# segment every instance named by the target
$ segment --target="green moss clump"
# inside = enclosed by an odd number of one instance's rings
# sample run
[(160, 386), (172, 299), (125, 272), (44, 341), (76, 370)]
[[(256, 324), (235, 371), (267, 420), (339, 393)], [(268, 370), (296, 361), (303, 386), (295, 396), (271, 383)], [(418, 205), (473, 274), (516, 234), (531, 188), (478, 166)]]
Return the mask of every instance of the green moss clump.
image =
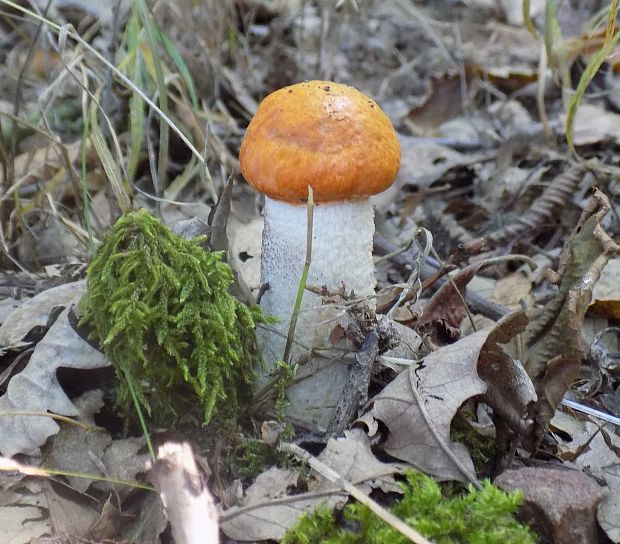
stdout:
[(239, 476), (249, 481), (253, 480), (270, 466), (282, 464), (282, 454), (279, 453), (278, 449), (266, 444), (261, 440), (253, 438), (247, 438), (234, 450), (230, 465), (235, 477)]
[(495, 437), (485, 435), (480, 432), (472, 425), (471, 421), (474, 416), (464, 411), (459, 411), (456, 416), (452, 421), (450, 429), (450, 437), (451, 441), (462, 443), (467, 449), (473, 461), (477, 471), (481, 471), (494, 455), (496, 446), (496, 441)]
[[(403, 484), (404, 496), (389, 510), (436, 544), (533, 544), (536, 540), (529, 528), (517, 522), (513, 516), (522, 501), (522, 496), (519, 492), (509, 495), (494, 486), (488, 481), (483, 482), (483, 489), (479, 491), (470, 485), (465, 495), (449, 499), (443, 497), (440, 487), (431, 477), (410, 470), (406, 475), (407, 484)], [(323, 508), (303, 517), (293, 529), (289, 530), (281, 544), (405, 544), (410, 541), (377, 517), (365, 506), (358, 503), (345, 506), (344, 517), (355, 529), (339, 527), (336, 523), (329, 509)]]
[(165, 422), (201, 406), (205, 423), (218, 411), (233, 417), (244, 395), (248, 395), (255, 377), (254, 364), (258, 356), (255, 335), (255, 323), (264, 320), (259, 308), (249, 308), (229, 294), (228, 290), (233, 280), (232, 272), (220, 253), (204, 251), (200, 245), (204, 238), (187, 240), (173, 233), (145, 210), (122, 216), (96, 251), (88, 270), (88, 290), (82, 301), (83, 317), (81, 322), (92, 327), (91, 336), (114, 364), (119, 381), (117, 404), (125, 411), (131, 410), (129, 379), (135, 390), (139, 403), (159, 422)]

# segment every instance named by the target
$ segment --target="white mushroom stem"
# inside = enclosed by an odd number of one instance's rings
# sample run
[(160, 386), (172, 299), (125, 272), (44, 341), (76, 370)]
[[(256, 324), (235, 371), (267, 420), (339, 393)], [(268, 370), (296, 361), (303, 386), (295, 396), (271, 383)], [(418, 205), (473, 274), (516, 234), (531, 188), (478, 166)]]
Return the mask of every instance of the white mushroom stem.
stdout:
[[(314, 210), (311, 263), (309, 269), (307, 286), (326, 287), (329, 292), (337, 292), (344, 286), (347, 293), (354, 291), (356, 297), (368, 297), (368, 306), (374, 308), (374, 289), (376, 284), (372, 254), (374, 227), (374, 211), (369, 199), (359, 201), (316, 204)], [(307, 217), (307, 205), (293, 205), (266, 197), (261, 267), (261, 280), (263, 284), (268, 283), (269, 287), (261, 299), (261, 306), (267, 314), (277, 317), (281, 322), (271, 327), (276, 331), (264, 331), (259, 335), (267, 374), (276, 360), (282, 358), (288, 331), (306, 255)], [(295, 331), (295, 348), (293, 352), (293, 362), (305, 352), (299, 345), (309, 348), (328, 347), (329, 324), (321, 308), (321, 296), (305, 291)], [(333, 312), (327, 312), (333, 317)]]

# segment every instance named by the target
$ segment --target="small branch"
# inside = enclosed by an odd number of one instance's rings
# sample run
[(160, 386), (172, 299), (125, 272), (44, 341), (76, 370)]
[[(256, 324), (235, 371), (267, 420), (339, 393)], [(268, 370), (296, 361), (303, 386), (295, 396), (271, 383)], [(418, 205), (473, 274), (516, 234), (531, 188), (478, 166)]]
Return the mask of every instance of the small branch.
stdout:
[(24, 417), (28, 416), (37, 417), (45, 417), (77, 426), (88, 432), (94, 431), (99, 428), (85, 424), (69, 417), (47, 412), (33, 411), (17, 411), (0, 411), (0, 417)]
[[(464, 297), (471, 311), (478, 313), (493, 320), (497, 320), (511, 312), (510, 309), (500, 304), (488, 300), (466, 289)], [(375, 249), (382, 253), (389, 253), (397, 251), (397, 247), (380, 234), (375, 232), (374, 243)], [(420, 277), (425, 280), (432, 276), (440, 267), (438, 263), (433, 259), (427, 258), (426, 261), (421, 263), (420, 272)], [(411, 250), (401, 254), (397, 254), (392, 257), (392, 261), (401, 266), (411, 266)], [(446, 278), (440, 278), (436, 283), (440, 286), (446, 282)]]
[(102, 476), (97, 474), (83, 473), (45, 468), (26, 465), (5, 457), (0, 457), (0, 471), (17, 472), (28, 476), (43, 477), (48, 478), (51, 476), (59, 476), (81, 478), (113, 484), (121, 485), (133, 488), (151, 491), (155, 491), (154, 487), (139, 482), (126, 480), (116, 479)]
[(332, 497), (335, 495), (347, 496), (346, 492), (335, 490), (330, 490), (321, 492), (309, 492), (296, 495), (287, 495), (287, 496), (269, 500), (264, 502), (258, 502), (231, 508), (221, 513), (219, 519), (223, 523), (248, 512), (262, 508), (280, 505), (289, 505), (301, 501), (306, 501), (310, 499), (315, 499)]
[(379, 351), (379, 337), (376, 331), (372, 330), (366, 337), (360, 351), (355, 355), (356, 363), (350, 367), (348, 379), (340, 400), (326, 432), (326, 436), (340, 435), (350, 422), (359, 407), (365, 404), (368, 398), (368, 393), (372, 368)]

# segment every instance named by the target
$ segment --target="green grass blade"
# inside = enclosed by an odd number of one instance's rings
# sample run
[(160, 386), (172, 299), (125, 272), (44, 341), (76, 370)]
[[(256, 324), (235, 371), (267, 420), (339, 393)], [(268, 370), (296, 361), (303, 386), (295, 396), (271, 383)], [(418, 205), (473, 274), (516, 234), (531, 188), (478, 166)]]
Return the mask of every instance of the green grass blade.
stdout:
[(283, 357), (284, 364), (290, 364), (291, 351), (298, 317), (301, 310), (301, 305), (307, 282), (307, 279), (312, 258), (312, 238), (313, 228), (314, 206), (313, 192), (312, 188), (308, 185), (307, 214), (307, 227), (306, 246), (305, 261), (299, 283), (295, 302), (287, 336)]
[[(158, 92), (159, 105), (163, 113), (169, 117), (168, 100), (168, 96), (163, 73), (163, 68), (160, 61), (160, 57), (157, 53), (159, 44), (158, 39), (158, 32), (150, 11), (145, 0), (134, 0), (138, 10), (142, 24), (146, 34), (148, 44), (153, 56), (153, 63), (155, 71), (155, 81)], [(158, 180), (153, 180), (156, 187), (157, 196), (160, 197), (165, 189), (168, 163), (169, 143), (169, 132), (168, 127), (164, 124), (160, 122), (158, 164)]]
[(601, 49), (594, 54), (590, 59), (581, 76), (576, 89), (568, 104), (565, 128), (567, 143), (572, 152), (576, 153), (572, 136), (572, 130), (575, 116), (584, 93), (590, 83), (609, 54), (620, 40), (620, 30), (616, 30), (615, 22), (619, 6), (619, 0), (612, 0), (609, 9), (605, 41)]
[[(129, 180), (133, 180), (135, 176), (140, 159), (144, 138), (146, 118), (144, 104), (139, 95), (134, 91), (129, 100), (129, 128), (130, 136), (129, 140), (128, 161), (127, 171)], [(131, 16), (128, 22), (126, 31), (128, 48), (128, 56), (134, 60), (130, 65), (131, 69), (130, 76), (136, 85), (141, 87), (143, 83), (142, 76), (142, 58), (139, 47), (140, 41), (140, 35), (139, 17), (134, 4)]]
[(612, 0), (609, 8), (607, 20), (606, 34), (605, 39), (605, 44), (611, 42), (614, 38), (614, 33), (616, 29), (616, 20), (618, 12), (619, 6), (619, 0)]
[(537, 36), (538, 32), (532, 20), (531, 15), (531, 0), (523, 0), (522, 7), (522, 13), (524, 21), (524, 24), (527, 29), (532, 35)]
[(149, 430), (141, 408), (140, 402), (137, 397), (132, 378), (129, 372), (123, 369), (132, 400), (139, 420), (140, 425), (149, 453), (151, 459), (154, 463), (156, 461), (156, 457), (150, 436)]
[(93, 101), (89, 108), (89, 122), (91, 129), (90, 134), (91, 140), (108, 179), (114, 195), (122, 212), (128, 212), (131, 208), (129, 197), (123, 185), (121, 170), (118, 164), (114, 159), (112, 153), (108, 147), (97, 120), (97, 104)]
[[(164, 123), (174, 131), (201, 164), (200, 177), (202, 182), (207, 184), (209, 190), (215, 203), (217, 203), (217, 194), (205, 158), (185, 135), (173, 122), (167, 114), (145, 94), (143, 90), (135, 84), (120, 70), (96, 49), (94, 48), (76, 32), (72, 29), (65, 28), (66, 32), (69, 37), (77, 42), (83, 47), (95, 58), (103, 65), (110, 69), (123, 84), (134, 92), (139, 95), (141, 99), (153, 109)], [(0, 0), (0, 4), (9, 6), (20, 13), (22, 13), (35, 20), (44, 22), (50, 29), (59, 34), (64, 30), (62, 26), (10, 0)]]
[[(93, 237), (93, 233), (90, 210), (90, 196), (88, 192), (88, 177), (87, 154), (88, 148), (87, 143), (90, 130), (88, 111), (88, 97), (87, 93), (83, 93), (82, 107), (83, 115), (83, 129), (81, 147), (81, 169), (80, 173), (82, 189), (82, 195), (84, 211), (84, 219), (88, 235), (88, 249), (89, 255), (93, 254), (95, 246)], [(83, 71), (83, 76), (86, 81), (86, 76)]]
[(160, 39), (182, 78), (185, 81), (192, 105), (195, 110), (198, 106), (198, 101), (194, 83), (188, 68), (177, 49), (166, 35), (158, 29)]
[(556, 11), (555, 0), (547, 0), (545, 7), (545, 16), (544, 39), (546, 52), (549, 66), (554, 70), (557, 68), (557, 55), (554, 53), (556, 45), (562, 42), (562, 35), (560, 26), (556, 16)]

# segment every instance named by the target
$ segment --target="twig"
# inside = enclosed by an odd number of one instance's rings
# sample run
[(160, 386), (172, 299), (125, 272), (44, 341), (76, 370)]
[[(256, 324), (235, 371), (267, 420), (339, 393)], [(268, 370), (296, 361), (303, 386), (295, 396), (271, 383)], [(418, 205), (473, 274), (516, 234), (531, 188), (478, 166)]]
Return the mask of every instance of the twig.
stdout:
[(46, 478), (53, 475), (58, 476), (81, 478), (98, 481), (151, 491), (155, 491), (155, 487), (135, 481), (124, 480), (105, 477), (97, 474), (84, 473), (60, 470), (32, 466), (23, 464), (11, 459), (4, 457), (0, 457), (0, 471), (15, 472), (30, 476), (42, 477)]
[[(414, 241), (418, 234), (423, 233), (425, 236), (425, 243), (423, 247), (417, 246), (419, 248), (415, 256), (415, 263), (412, 267), (412, 271), (407, 281), (406, 287), (401, 292), (397, 300), (388, 312), (386, 317), (391, 318), (394, 313), (409, 296), (413, 297), (413, 287), (416, 283), (418, 287), (415, 296), (417, 297), (421, 290), (420, 274), (421, 270), (421, 263), (428, 255), (433, 246), (433, 237), (429, 230), (418, 228), (414, 235)], [(394, 252), (390, 252), (396, 256)]]
[(360, 503), (368, 507), (371, 511), (397, 531), (416, 544), (433, 544), (427, 539), (413, 528), (395, 516), (365, 494), (361, 490), (345, 479), (332, 469), (312, 455), (295, 444), (289, 443), (281, 443), (279, 447), (280, 451), (290, 454), (307, 463), (322, 476), (338, 486), (352, 496)]
[(413, 238), (412, 236), (402, 247), (397, 248), (393, 251), (381, 256), (374, 256), (373, 260), (375, 267), (379, 264), (386, 261), (390, 260), (398, 255), (406, 252), (413, 246), (415, 239), (415, 234)]
[(343, 491), (333, 490), (318, 492), (309, 492), (296, 495), (290, 495), (274, 499), (271, 499), (267, 502), (259, 502), (248, 504), (244, 506), (234, 507), (224, 511), (220, 514), (219, 518), (222, 523), (253, 510), (270, 506), (286, 505), (293, 504), (300, 501), (306, 501), (310, 499), (329, 497), (336, 495), (348, 495)]
[(97, 430), (97, 427), (91, 426), (65, 416), (47, 412), (16, 410), (18, 411), (0, 411), (0, 417), (45, 417), (77, 426), (88, 432)]
[[(221, 522), (225, 522), (236, 517), (251, 511), (261, 508), (282, 505), (289, 505), (298, 502), (327, 497), (338, 496), (346, 496), (349, 494), (344, 491), (336, 489), (325, 490), (327, 491), (307, 492), (300, 494), (281, 497), (264, 501), (256, 502), (242, 506), (235, 506), (221, 512), (219, 518)], [(390, 470), (383, 473), (373, 473), (373, 479), (391, 475), (395, 472)], [(368, 481), (368, 477), (359, 477), (353, 484), (360, 484)]]
[[(511, 312), (510, 309), (500, 304), (488, 300), (475, 293), (465, 290), (465, 300), (472, 311), (494, 320), (497, 320)], [(423, 280), (427, 279), (439, 269), (440, 265), (434, 259), (428, 258), (422, 264), (420, 271), (420, 275)], [(397, 250), (396, 246), (389, 241), (384, 237), (376, 233), (374, 239), (374, 244), (376, 249), (383, 253), (389, 253)], [(411, 266), (409, 251), (408, 253), (398, 254), (393, 257), (394, 262), (402, 266)], [(437, 281), (439, 287), (447, 281), (443, 278)]]
[(350, 367), (348, 379), (339, 402), (326, 431), (326, 436), (340, 435), (348, 424), (359, 407), (365, 404), (368, 398), (368, 393), (372, 368), (379, 351), (379, 335), (373, 329), (364, 340), (360, 352), (355, 354), (356, 364)]
[(605, 413), (595, 409), (583, 404), (565, 398), (560, 402), (564, 405), (572, 409), (603, 420), (613, 424), (620, 428), (620, 418), (610, 414)]

